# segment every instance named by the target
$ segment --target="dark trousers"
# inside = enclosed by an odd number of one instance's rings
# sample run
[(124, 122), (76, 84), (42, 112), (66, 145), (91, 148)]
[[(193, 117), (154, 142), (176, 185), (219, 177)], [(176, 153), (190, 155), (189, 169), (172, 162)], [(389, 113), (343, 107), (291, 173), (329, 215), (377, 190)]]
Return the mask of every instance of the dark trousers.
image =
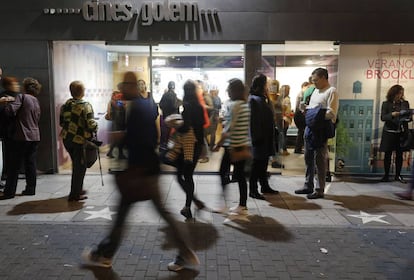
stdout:
[[(398, 147), (396, 151), (395, 152), (396, 155), (395, 160), (395, 176), (400, 176), (401, 171), (402, 167), (403, 157), (403, 151)], [(391, 163), (392, 151), (388, 151), (384, 153), (384, 166), (385, 176), (388, 177), (389, 175)]]
[[(145, 183), (146, 186), (153, 188), (157, 190), (152, 199), (153, 204), (157, 211), (170, 227), (172, 231), (172, 236), (178, 247), (180, 256), (187, 256), (190, 250), (186, 243), (187, 237), (186, 232), (181, 230), (173, 216), (163, 205), (159, 191), (158, 176), (146, 176), (141, 178)], [(99, 243), (97, 250), (93, 253), (109, 258), (113, 257), (119, 247), (125, 227), (125, 222), (130, 209), (133, 204), (125, 199), (124, 197), (121, 197), (118, 207), (117, 217), (108, 236)]]
[(257, 193), (258, 191), (258, 186), (257, 182), (259, 181), (260, 184), (262, 189), (265, 189), (270, 188), (268, 181), (267, 172), (268, 161), (267, 159), (263, 160), (259, 159), (253, 159), (252, 168), (249, 183), (249, 189), (250, 193)]
[(193, 177), (193, 173), (203, 148), (203, 143), (196, 142), (194, 147), (194, 151), (193, 162), (185, 162), (182, 154), (177, 161), (177, 180), (179, 184), (184, 191), (186, 195), (186, 201), (185, 206), (190, 208), (192, 200), (198, 200), (194, 196), (194, 191), (195, 187)]
[(7, 142), (6, 147), (10, 150), (6, 153), (10, 153), (6, 163), (6, 166), (8, 163), (7, 171), (6, 188), (5, 186), (4, 194), (8, 196), (15, 196), (16, 190), (18, 180), (18, 176), (22, 162), (24, 162), (24, 166), (26, 179), (26, 187), (25, 189), (27, 192), (34, 193), (36, 188), (36, 158), (38, 142), (20, 141), (15, 141), (8, 139), (5, 141)]
[(298, 126), (298, 133), (296, 138), (295, 151), (296, 152), (301, 152), (304, 145), (304, 129), (303, 127), (299, 128)]
[[(239, 206), (246, 206), (247, 196), (247, 184), (244, 172), (246, 160), (245, 162), (244, 160), (233, 163), (234, 168), (233, 169), (233, 178), (237, 180), (238, 183), (240, 196), (239, 201)], [(229, 183), (229, 176), (228, 174), (229, 170), (229, 166), (231, 165), (229, 149), (226, 146), (225, 149), (220, 166), (220, 170), (219, 170), (223, 192), (224, 194), (226, 185)]]
[(2, 149), (3, 167), (1, 175), (1, 180), (6, 180), (7, 176), (7, 168), (10, 163), (10, 161), (11, 147), (8, 147), (7, 144), (11, 140), (7, 141), (7, 139), (2, 139)]
[(69, 196), (69, 198), (77, 199), (80, 195), (83, 188), (83, 183), (86, 171), (86, 166), (84, 160), (83, 149), (82, 144), (78, 144), (71, 142), (73, 141), (68, 141), (64, 140), (63, 143), (71, 158), (72, 162), (71, 190)]

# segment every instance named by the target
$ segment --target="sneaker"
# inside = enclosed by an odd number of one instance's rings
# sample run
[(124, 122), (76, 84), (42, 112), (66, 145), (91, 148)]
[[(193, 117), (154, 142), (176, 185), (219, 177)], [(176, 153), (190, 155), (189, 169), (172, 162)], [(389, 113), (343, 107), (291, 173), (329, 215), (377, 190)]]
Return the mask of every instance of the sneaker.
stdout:
[(232, 207), (229, 209), (229, 213), (231, 214), (246, 215), (248, 214), (248, 210), (246, 206), (242, 206), (238, 205), (239, 206)]
[(106, 258), (97, 254), (92, 252), (92, 249), (87, 247), (87, 248), (84, 249), (81, 256), (82, 260), (84, 261), (86, 265), (97, 266), (95, 267), (111, 268), (112, 266), (112, 259), (110, 258)]
[(168, 270), (176, 272), (180, 271), (184, 269), (188, 269), (197, 270), (197, 267), (200, 263), (199, 259), (195, 253), (191, 251), (191, 256), (188, 257), (184, 259), (183, 257), (178, 255), (172, 263), (171, 261), (168, 265)]

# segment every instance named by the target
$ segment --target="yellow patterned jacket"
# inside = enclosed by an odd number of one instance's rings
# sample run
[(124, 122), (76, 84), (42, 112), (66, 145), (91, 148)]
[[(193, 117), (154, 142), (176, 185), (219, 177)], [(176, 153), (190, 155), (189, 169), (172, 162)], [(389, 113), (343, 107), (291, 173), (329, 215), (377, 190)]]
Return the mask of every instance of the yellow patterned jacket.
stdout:
[(74, 143), (81, 144), (85, 143), (85, 139), (90, 139), (97, 130), (98, 126), (94, 118), (94, 114), (93, 109), (90, 103), (84, 100), (80, 99), (75, 99), (71, 98), (61, 107), (60, 116), (60, 125), (62, 128), (60, 135), (64, 140), (69, 140)]

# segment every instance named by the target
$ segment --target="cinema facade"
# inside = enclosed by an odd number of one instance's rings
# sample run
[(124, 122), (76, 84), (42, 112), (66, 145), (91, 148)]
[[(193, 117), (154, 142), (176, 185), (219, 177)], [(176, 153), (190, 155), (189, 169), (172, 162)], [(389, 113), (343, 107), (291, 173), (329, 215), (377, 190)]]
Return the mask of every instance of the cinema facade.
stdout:
[[(4, 2), (0, 11), (0, 64), (4, 76), (15, 76), (21, 79), (28, 76), (36, 77), (44, 87), (39, 99), (42, 107), (41, 128), (42, 139), (39, 147), (38, 160), (39, 172), (58, 173), (68, 158), (59, 138), (58, 113), (61, 105), (69, 96), (68, 84), (74, 80), (83, 80), (87, 89), (86, 98), (93, 104), (100, 127), (100, 137), (106, 142), (108, 125), (103, 118), (109, 98), (125, 71), (133, 71), (148, 83), (148, 88), (158, 102), (170, 79), (176, 82), (178, 95), (182, 94), (181, 86), (188, 78), (205, 80), (207, 84), (219, 88), (222, 99), (226, 98), (225, 86), (229, 78), (237, 77), (249, 84), (254, 74), (263, 73), (283, 84), (290, 84), (292, 102), (299, 91), (300, 85), (315, 67), (326, 67), (329, 71), (331, 84), (337, 87), (340, 95), (340, 107), (341, 127), (337, 138), (331, 141), (331, 169), (338, 173), (365, 174), (382, 174), (382, 155), (378, 149), (383, 124), (380, 119), (380, 108), (388, 88), (394, 84), (402, 84), (406, 91), (406, 99), (414, 105), (414, 48), (411, 28), (414, 24), (414, 1), (304, 0), (256, 0), (223, 1), (213, 0), (185, 1), (166, 1), (114, 0), (90, 1), (41, 0), (35, 1), (16, 0)], [(404, 154), (404, 173), (410, 173), (412, 152)]]

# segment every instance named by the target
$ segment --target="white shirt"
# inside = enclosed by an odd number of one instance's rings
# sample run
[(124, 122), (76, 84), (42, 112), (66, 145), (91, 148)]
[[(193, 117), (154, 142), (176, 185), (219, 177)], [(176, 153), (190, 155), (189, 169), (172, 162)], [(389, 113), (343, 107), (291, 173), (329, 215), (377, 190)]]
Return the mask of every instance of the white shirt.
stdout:
[(320, 105), (323, 107), (321, 108), (326, 108), (327, 110), (326, 114), (325, 115), (325, 119), (329, 119), (333, 121), (335, 124), (336, 120), (338, 111), (339, 103), (339, 97), (337, 91), (338, 90), (334, 87), (328, 86), (330, 87), (328, 87), (324, 89), (315, 89), (312, 95), (309, 103), (308, 108), (314, 108)]

